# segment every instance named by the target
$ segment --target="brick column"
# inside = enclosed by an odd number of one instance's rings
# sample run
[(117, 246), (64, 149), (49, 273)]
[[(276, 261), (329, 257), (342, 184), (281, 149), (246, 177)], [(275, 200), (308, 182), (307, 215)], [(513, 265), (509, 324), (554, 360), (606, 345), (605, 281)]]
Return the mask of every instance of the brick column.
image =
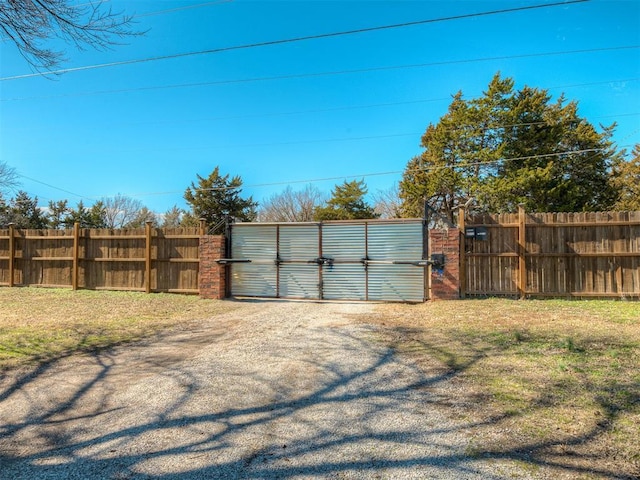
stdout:
[(460, 298), (460, 231), (456, 228), (429, 230), (429, 251), (431, 255), (436, 254), (444, 254), (445, 258), (444, 269), (440, 271), (432, 266), (431, 283), (431, 289), (430, 300), (451, 300)]
[(225, 298), (226, 277), (226, 270), (224, 265), (220, 265), (216, 261), (225, 256), (225, 240), (224, 236), (218, 235), (204, 235), (200, 237), (199, 254), (200, 263), (199, 268), (199, 294), (201, 298), (216, 299), (221, 299)]

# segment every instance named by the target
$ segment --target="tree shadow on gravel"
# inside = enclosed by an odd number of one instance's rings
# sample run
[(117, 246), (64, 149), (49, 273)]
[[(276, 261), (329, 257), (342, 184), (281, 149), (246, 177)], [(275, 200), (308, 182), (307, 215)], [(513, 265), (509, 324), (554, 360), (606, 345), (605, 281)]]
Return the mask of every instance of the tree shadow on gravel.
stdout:
[[(209, 384), (186, 358), (164, 358), (160, 355), (145, 356), (143, 351), (133, 364), (126, 364), (115, 352), (95, 352), (78, 365), (66, 367), (63, 360), (49, 362), (7, 383), (0, 392), (0, 478), (148, 478), (171, 479), (208, 478), (245, 478), (249, 479), (357, 476), (369, 477), (406, 475), (415, 478), (505, 478), (510, 476), (487, 470), (487, 458), (554, 467), (570, 475), (585, 473), (613, 478), (625, 478), (605, 468), (587, 470), (561, 461), (542, 460), (538, 453), (558, 444), (589, 441), (608, 429), (618, 413), (609, 407), (607, 417), (592, 430), (570, 440), (559, 434), (556, 441), (478, 453), (470, 450), (466, 434), (472, 429), (501, 422), (509, 415), (487, 418), (479, 422), (465, 419), (447, 420), (435, 415), (442, 408), (451, 408), (451, 399), (439, 390), (474, 365), (485, 353), (481, 351), (438, 371), (427, 372), (390, 348), (371, 341), (367, 332), (356, 335), (349, 329), (326, 328), (321, 340), (315, 340), (306, 355), (296, 348), (264, 354), (264, 364), (284, 365), (276, 377), (239, 366), (233, 372), (217, 370), (215, 362), (202, 370), (215, 379)], [(135, 375), (158, 376), (177, 389), (171, 400), (157, 409), (151, 404), (161, 392), (139, 390), (150, 405), (138, 407), (128, 402), (133, 400), (117, 389), (123, 380)], [(231, 392), (259, 389), (273, 393), (259, 400), (253, 395), (230, 397)], [(73, 368), (75, 381), (56, 386), (57, 376)], [(341, 352), (345, 361), (323, 360), (322, 351)], [(448, 353), (425, 341), (421, 347), (439, 357)], [(300, 375), (291, 375), (292, 365), (301, 366)], [(536, 401), (542, 408), (546, 400), (542, 391)], [(216, 338), (208, 346), (203, 341), (199, 348), (216, 348)], [(309, 379), (308, 372), (315, 371), (316, 381)], [(131, 389), (141, 388), (133, 381)]]
[[(633, 377), (622, 380), (588, 372), (591, 365), (586, 361), (580, 366), (580, 359), (589, 350), (566, 341), (558, 353), (575, 352), (573, 385), (569, 385), (560, 377), (547, 381), (547, 388), (540, 388), (531, 396), (525, 395), (513, 402), (520, 408), (481, 408), (493, 400), (488, 392), (458, 390), (459, 396), (448, 405), (449, 410), (465, 411), (482, 421), (466, 424), (464, 428), (481, 438), (490, 438), (490, 442), (476, 443), (469, 444), (468, 453), (475, 458), (515, 461), (528, 465), (528, 470), (547, 476), (551, 472), (556, 476), (590, 478), (640, 479), (640, 444), (637, 436), (631, 434), (633, 443), (625, 452), (615, 451), (610, 444), (602, 441), (603, 437), (617, 434), (621, 424), (630, 420), (622, 418), (624, 414), (640, 415), (640, 383)], [(453, 343), (431, 339), (425, 329), (400, 326), (384, 327), (388, 344), (414, 360), (419, 366), (422, 359), (436, 359), (448, 369), (452, 377), (462, 380), (474, 365), (482, 371), (481, 361), (493, 361), (504, 355), (513, 356), (512, 345), (526, 342), (526, 336), (519, 331), (510, 341), (502, 339), (494, 344), (480, 343), (459, 338)], [(573, 406), (574, 411), (585, 407), (569, 398), (575, 393), (584, 395), (590, 411), (597, 412), (597, 418), (585, 424), (574, 425), (575, 431), (566, 431), (554, 425), (555, 432), (544, 431), (549, 425), (543, 425), (540, 432), (525, 432), (524, 436), (518, 430), (518, 422), (544, 415), (549, 416), (549, 411), (556, 407)], [(585, 338), (582, 343), (596, 345), (603, 340)], [(515, 365), (509, 375), (519, 371)], [(539, 442), (530, 439), (538, 436)], [(503, 432), (501, 437), (494, 432)], [(478, 375), (477, 370), (470, 375)]]

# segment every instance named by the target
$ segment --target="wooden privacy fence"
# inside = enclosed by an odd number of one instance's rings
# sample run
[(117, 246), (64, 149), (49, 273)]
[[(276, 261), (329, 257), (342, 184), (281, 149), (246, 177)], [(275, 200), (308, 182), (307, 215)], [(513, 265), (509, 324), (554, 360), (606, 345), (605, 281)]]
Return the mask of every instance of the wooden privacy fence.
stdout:
[(203, 230), (197, 227), (191, 228), (159, 229), (147, 224), (146, 228), (113, 230), (107, 229), (82, 229), (76, 224), (72, 230), (19, 230), (10, 225), (8, 229), (0, 230), (0, 284), (10, 286), (14, 285), (136, 291), (157, 292), (198, 293), (199, 255), (199, 240)]
[(486, 295), (599, 297), (640, 298), (640, 212), (558, 213), (527, 213), (521, 208), (517, 214), (488, 214), (466, 217), (463, 209), (459, 214), (462, 238), (460, 252), (461, 267), (460, 278), (462, 296)]

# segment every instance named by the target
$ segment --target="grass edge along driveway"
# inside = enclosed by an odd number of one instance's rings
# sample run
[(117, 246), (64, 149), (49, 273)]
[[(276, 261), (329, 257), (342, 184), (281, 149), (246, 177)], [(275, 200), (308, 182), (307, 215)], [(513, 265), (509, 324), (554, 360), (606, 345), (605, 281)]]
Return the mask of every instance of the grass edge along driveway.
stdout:
[(364, 321), (380, 326), (380, 340), (428, 369), (439, 368), (453, 374), (463, 387), (452, 392), (450, 415), (465, 416), (476, 421), (469, 432), (473, 439), (469, 455), (499, 458), (517, 458), (534, 471), (570, 474), (570, 478), (640, 478), (640, 302), (487, 299), (483, 300), (442, 301), (416, 305), (384, 305)]

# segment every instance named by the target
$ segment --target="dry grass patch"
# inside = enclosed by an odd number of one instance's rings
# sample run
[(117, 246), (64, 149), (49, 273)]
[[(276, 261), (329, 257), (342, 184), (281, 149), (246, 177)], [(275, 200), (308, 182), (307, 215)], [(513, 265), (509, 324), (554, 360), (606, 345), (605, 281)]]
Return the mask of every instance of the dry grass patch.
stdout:
[(553, 477), (580, 478), (638, 478), (640, 474), (640, 303), (607, 301), (518, 301), (497, 299), (429, 303), (421, 305), (381, 305), (375, 316), (366, 320), (379, 324), (385, 341), (400, 352), (411, 356), (429, 373), (449, 373), (452, 377), (449, 408), (451, 416), (468, 421), (468, 432), (473, 440), (468, 454), (516, 460)]
[(77, 352), (85, 352), (103, 349), (127, 342), (137, 341), (168, 329), (183, 328), (195, 322), (236, 308), (230, 303), (204, 300), (194, 296), (167, 294), (146, 294), (134, 292), (117, 292), (57, 289), (19, 288), (0, 288), (0, 369), (47, 361)]

